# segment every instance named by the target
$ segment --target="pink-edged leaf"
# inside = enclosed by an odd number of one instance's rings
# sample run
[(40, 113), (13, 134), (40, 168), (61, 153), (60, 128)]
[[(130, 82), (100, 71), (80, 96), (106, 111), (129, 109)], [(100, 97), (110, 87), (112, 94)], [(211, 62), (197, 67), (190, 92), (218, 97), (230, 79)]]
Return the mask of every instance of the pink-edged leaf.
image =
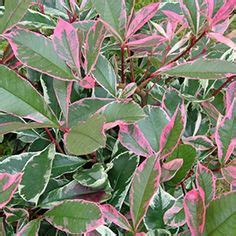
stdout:
[(64, 60), (68, 65), (74, 69), (78, 70), (80, 69), (79, 50), (79, 42), (78, 35), (75, 28), (74, 29), (73, 25), (60, 18), (54, 31), (52, 38), (53, 45), (56, 51), (60, 58)]
[(199, 189), (201, 188), (204, 192), (204, 199), (205, 205), (207, 205), (215, 198), (216, 184), (216, 179), (212, 172), (206, 167), (204, 166), (199, 162), (198, 161), (196, 177), (197, 188)]
[(214, 26), (219, 23), (225, 20), (229, 17), (231, 13), (234, 9), (236, 5), (236, 0), (227, 0), (223, 5), (217, 12), (211, 20), (211, 26)]
[(165, 224), (174, 228), (180, 227), (184, 225), (186, 222), (185, 214), (184, 211), (182, 201), (177, 200), (171, 208), (166, 211), (163, 217), (163, 220)]
[(96, 10), (99, 14), (103, 22), (107, 28), (118, 40), (122, 42), (124, 37), (124, 32), (127, 18), (126, 15), (126, 4), (125, 0), (92, 0), (93, 4), (94, 5)]
[(22, 178), (22, 173), (17, 173), (12, 175), (7, 173), (0, 173), (0, 209), (1, 209), (10, 202), (20, 183)]
[(123, 90), (120, 96), (121, 99), (126, 99), (133, 95), (135, 92), (137, 88), (137, 84), (133, 82), (134, 83), (130, 83), (127, 85), (126, 86)]
[(130, 192), (130, 212), (133, 224), (134, 229), (138, 230), (137, 229), (141, 222), (149, 206), (151, 200), (158, 188), (160, 183), (161, 169), (159, 160), (154, 156), (151, 157), (147, 158), (138, 168), (134, 176)]
[(201, 103), (201, 107), (202, 106), (205, 111), (206, 109), (207, 114), (216, 121), (217, 121), (219, 117), (221, 114), (219, 110), (210, 102), (209, 101), (205, 101)]
[(49, 39), (40, 34), (29, 31), (25, 29), (16, 28), (9, 33), (3, 35), (3, 37), (7, 39), (10, 44), (15, 55), (18, 60), (27, 67), (34, 69), (40, 72), (48, 75), (58, 79), (67, 80), (73, 80), (75, 79), (70, 69), (65, 62), (65, 61), (60, 58), (56, 52), (53, 45), (52, 40)]
[(222, 173), (224, 177), (231, 185), (236, 186), (236, 159), (233, 160), (224, 167), (222, 169)]
[(226, 104), (226, 113), (229, 110), (231, 105), (233, 101), (236, 96), (236, 81), (232, 82), (228, 87), (226, 93), (225, 106)]
[(90, 89), (95, 87), (95, 81), (93, 77), (94, 76), (88, 75), (86, 77), (79, 81), (79, 85), (84, 88), (86, 89)]
[(97, 21), (90, 29), (87, 34), (87, 36), (85, 42), (85, 62), (84, 62), (86, 70), (86, 73), (89, 74), (91, 73), (97, 61), (101, 48), (102, 44), (106, 34), (106, 31), (104, 25), (101, 21)]
[(184, 22), (184, 16), (178, 14), (172, 11), (168, 10), (162, 10), (162, 11), (171, 21), (179, 23), (180, 22)]
[(44, 215), (46, 220), (51, 224), (58, 229), (67, 233), (74, 234), (80, 234), (89, 232), (104, 224), (102, 213), (100, 209), (96, 203), (90, 202), (82, 200), (68, 200), (61, 203), (45, 213)]
[(118, 139), (123, 146), (134, 153), (134, 154), (143, 156), (148, 157), (153, 155), (153, 151), (150, 145), (146, 139), (141, 131), (136, 124), (132, 125), (130, 125), (120, 124), (120, 129)]
[(182, 135), (184, 131), (186, 120), (186, 113), (183, 103), (180, 110), (178, 106), (173, 116), (169, 122), (165, 127), (162, 132), (160, 140), (160, 149), (161, 157), (164, 158), (165, 158), (171, 154), (178, 145)]
[(183, 140), (184, 143), (187, 144), (188, 144), (194, 147), (198, 150), (203, 151), (208, 150), (214, 147), (214, 143), (207, 137), (203, 135), (198, 135), (196, 136), (188, 137)]
[(128, 39), (144, 25), (156, 14), (159, 7), (159, 3), (153, 3), (146, 6), (144, 7), (136, 13), (133, 19), (128, 27), (126, 35), (126, 39)]
[(192, 236), (198, 236), (202, 235), (204, 229), (205, 221), (206, 208), (204, 202), (204, 193), (200, 191), (193, 189), (187, 193), (184, 199), (184, 203), (183, 204), (187, 222), (189, 228)]
[(39, 229), (40, 227), (41, 219), (36, 219), (34, 220), (33, 220), (26, 224), (20, 231), (16, 233), (16, 236), (37, 236), (38, 234)]
[(208, 36), (213, 39), (214, 39), (219, 42), (224, 44), (233, 49), (236, 50), (236, 43), (235, 43), (230, 39), (226, 37), (219, 33), (208, 33)]
[(128, 231), (132, 231), (132, 228), (130, 224), (126, 218), (126, 217), (122, 215), (119, 211), (115, 210), (117, 209), (111, 205), (107, 204), (103, 204), (105, 205), (101, 205), (100, 208), (102, 212), (104, 219), (105, 217), (108, 221), (112, 222), (117, 225), (123, 229), (127, 230)]
[(171, 161), (164, 163), (163, 162), (162, 169), (161, 178), (160, 182), (163, 182), (161, 183), (168, 181), (174, 177), (177, 172), (181, 167), (183, 164), (183, 159), (182, 159), (179, 158), (175, 159)]
[(224, 118), (223, 118), (219, 124), (216, 129), (215, 135), (215, 139), (218, 149), (218, 157), (221, 163), (225, 163), (230, 157), (233, 152), (235, 147), (236, 147), (236, 99), (234, 99)]
[(140, 39), (130, 41), (125, 45), (127, 46), (131, 48), (131, 49), (135, 48), (139, 49), (137, 48), (143, 47), (141, 48), (150, 47), (156, 47), (164, 42), (165, 42), (166, 39), (162, 36), (158, 35), (150, 35), (152, 36), (147, 36), (143, 38), (143, 37)]

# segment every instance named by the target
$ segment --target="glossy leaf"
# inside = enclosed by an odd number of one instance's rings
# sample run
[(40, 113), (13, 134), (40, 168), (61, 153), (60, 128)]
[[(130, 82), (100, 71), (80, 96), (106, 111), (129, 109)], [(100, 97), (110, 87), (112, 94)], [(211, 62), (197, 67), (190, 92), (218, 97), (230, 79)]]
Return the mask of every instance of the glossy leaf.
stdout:
[(202, 165), (203, 164), (198, 163), (196, 176), (197, 184), (198, 189), (202, 189), (204, 193), (204, 200), (206, 205), (207, 205), (215, 198), (215, 194), (216, 188), (215, 178), (213, 174), (209, 169)]
[(22, 198), (27, 201), (30, 202), (37, 204), (38, 201), (40, 196), (45, 190), (49, 181), (51, 173), (53, 161), (55, 154), (55, 148), (52, 144), (45, 149), (41, 152), (34, 156), (28, 161), (23, 170), (23, 175), (21, 183), (19, 187), (19, 192)]
[(1, 76), (0, 85), (0, 97), (2, 101), (0, 105), (0, 110), (9, 113), (24, 117), (30, 118), (36, 121), (43, 123), (52, 124), (56, 126), (58, 125), (57, 119), (49, 107), (45, 102), (42, 96), (32, 87), (30, 83), (19, 76), (13, 71), (2, 65), (0, 65), (0, 72)]
[(106, 136), (104, 135), (103, 126), (105, 121), (103, 117), (99, 115), (94, 115), (94, 116), (90, 118), (84, 122), (78, 122), (77, 125), (73, 126), (70, 131), (66, 136), (65, 138), (66, 146), (68, 150), (71, 154), (78, 155), (83, 155), (88, 154), (95, 151), (99, 148), (104, 147), (106, 143)]
[(87, 74), (90, 74), (94, 68), (98, 59), (102, 44), (106, 34), (105, 28), (102, 22), (101, 21), (97, 21), (91, 28), (88, 33), (86, 38), (85, 47), (85, 66)]
[(75, 171), (80, 168), (87, 163), (87, 160), (83, 159), (79, 157), (66, 155), (61, 154), (57, 153), (53, 162), (51, 177), (55, 178), (58, 177), (62, 176), (62, 175), (67, 173), (71, 173)]
[(55, 50), (59, 57), (67, 63), (70, 67), (75, 69), (78, 70), (80, 69), (79, 52), (79, 42), (78, 35), (74, 27), (69, 23), (62, 19), (59, 19), (53, 35), (52, 38), (52, 42)]
[(99, 13), (101, 18), (106, 24), (108, 29), (109, 29), (121, 42), (124, 35), (124, 31), (126, 23), (126, 5), (124, 0), (94, 0), (92, 1), (95, 7), (97, 12)]
[(157, 192), (154, 196), (149, 207), (144, 220), (145, 222), (145, 224), (149, 230), (151, 229), (155, 229), (164, 228), (165, 226), (163, 219), (164, 214), (167, 210), (171, 208), (175, 202), (175, 198), (168, 193), (164, 191), (160, 186)]
[(84, 186), (94, 188), (98, 188), (104, 185), (107, 180), (107, 176), (108, 177), (103, 166), (99, 163), (92, 165), (92, 168), (88, 169), (85, 169), (81, 170), (74, 175), (73, 178), (79, 183)]
[(122, 145), (135, 154), (143, 156), (148, 157), (153, 155), (153, 151), (150, 145), (146, 139), (143, 134), (140, 130), (137, 125), (120, 125), (120, 127), (118, 139)]
[(233, 235), (236, 229), (236, 225), (234, 223), (236, 219), (236, 210), (234, 206), (235, 206), (236, 196), (236, 192), (232, 192), (222, 196), (219, 198), (212, 201), (207, 209), (206, 216), (206, 221), (204, 233), (210, 236), (218, 236), (222, 235), (222, 231), (225, 234), (229, 235)]
[(99, 84), (109, 93), (113, 96), (116, 97), (117, 90), (116, 89), (116, 75), (114, 70), (111, 64), (110, 63), (104, 56), (100, 55), (97, 60), (97, 62), (95, 68), (93, 72), (94, 77), (98, 84)]
[(177, 108), (173, 116), (166, 126), (164, 128), (161, 134), (160, 141), (160, 149), (162, 158), (164, 158), (170, 155), (177, 146), (182, 135), (185, 127), (186, 118), (185, 109), (183, 105), (182, 105), (180, 110), (177, 106)]
[(142, 132), (146, 139), (149, 143), (154, 151), (157, 152), (159, 151), (160, 145), (159, 147), (161, 134), (164, 128), (167, 124), (169, 120), (169, 119), (165, 111), (159, 107), (152, 106), (148, 106), (144, 108), (144, 111), (147, 116), (145, 118), (138, 122), (138, 126), (139, 128)]
[[(4, 35), (4, 36), (10, 43), (16, 57), (26, 66), (34, 69), (40, 72), (44, 73), (53, 77), (65, 80), (73, 80), (74, 78), (70, 70), (67, 66), (65, 62), (59, 58), (55, 50), (54, 49), (53, 44), (51, 40), (37, 33), (32, 32), (22, 29), (16, 28), (9, 33)], [(41, 45), (40, 47), (37, 45)]]
[(127, 152), (126, 152), (119, 155), (115, 158), (114, 158), (112, 162), (113, 166), (111, 170), (108, 173), (109, 180), (112, 188), (113, 189), (113, 193), (111, 198), (109, 201), (110, 204), (114, 206), (118, 209), (121, 209), (123, 203), (126, 197), (131, 184), (131, 180), (138, 165), (139, 161), (139, 157), (132, 155)]
[(199, 59), (192, 62), (178, 65), (178, 66), (172, 68), (164, 71), (163, 73), (168, 75), (171, 76), (175, 76), (188, 78), (193, 79), (221, 79), (227, 76), (225, 75), (229, 73), (235, 74), (236, 72), (236, 66), (234, 63), (221, 60), (205, 60)]
[(34, 236), (38, 235), (38, 232), (40, 227), (41, 219), (36, 219), (31, 221), (23, 227), (20, 231), (16, 233), (16, 236), (31, 236), (36, 235)]
[[(159, 186), (161, 171), (159, 160), (154, 156), (147, 158), (138, 168), (134, 176), (130, 192), (130, 212), (134, 228), (137, 229), (143, 218), (148, 209), (148, 207), (152, 198), (156, 192)], [(140, 185), (142, 185), (142, 188), (140, 188)]]
[(118, 211), (111, 205), (107, 204), (103, 205), (101, 205), (100, 208), (104, 217), (109, 221), (115, 224), (123, 229), (127, 230), (128, 231), (132, 231), (132, 228), (128, 220)]
[[(97, 205), (93, 203), (79, 200), (70, 201), (66, 201), (56, 206), (52, 209), (45, 213), (45, 219), (51, 224), (58, 229), (68, 233), (75, 234), (79, 234), (88, 232), (93, 230), (103, 224), (103, 220), (101, 211)], [(74, 214), (75, 210), (77, 213), (76, 215)]]
[(126, 35), (127, 40), (129, 38), (144, 25), (156, 14), (159, 7), (159, 3), (155, 3), (148, 5), (143, 8), (138, 12), (136, 14), (128, 27), (128, 29)]
[(234, 99), (234, 100), (230, 107), (225, 116), (221, 121), (216, 129), (215, 138), (218, 149), (218, 157), (221, 163), (223, 163), (227, 161), (232, 153), (236, 145), (236, 99)]
[(30, 6), (31, 0), (15, 0), (13, 1), (6, 1), (5, 4), (5, 12), (3, 17), (1, 18), (0, 33), (1, 34), (8, 29), (13, 26), (19, 21), (21, 20), (29, 7)]
[(184, 203), (183, 204), (187, 222), (189, 228), (191, 233), (191, 235), (197, 236), (198, 235), (202, 235), (204, 229), (205, 221), (206, 208), (204, 202), (204, 195), (199, 191), (193, 189), (187, 193), (184, 199)]

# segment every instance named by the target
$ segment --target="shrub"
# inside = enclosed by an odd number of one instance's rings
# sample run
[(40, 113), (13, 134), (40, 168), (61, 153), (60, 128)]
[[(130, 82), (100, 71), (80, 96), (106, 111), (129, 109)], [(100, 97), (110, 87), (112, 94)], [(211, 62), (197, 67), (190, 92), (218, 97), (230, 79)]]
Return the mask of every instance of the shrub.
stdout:
[(0, 166), (0, 199), (2, 231), (4, 235), (69, 235), (73, 234), (98, 235), (223, 235), (235, 235), (236, 207), (236, 175), (235, 149), (236, 143), (236, 91), (235, 38), (231, 32), (236, 0), (163, 1), (149, 4), (135, 13), (132, 7), (132, 1), (116, 0), (83, 0), (80, 4), (73, 0), (49, 1), (14, 0), (5, 2), (5, 6), (1, 7), (0, 30), (1, 37), (0, 86), (0, 128), (2, 155)]

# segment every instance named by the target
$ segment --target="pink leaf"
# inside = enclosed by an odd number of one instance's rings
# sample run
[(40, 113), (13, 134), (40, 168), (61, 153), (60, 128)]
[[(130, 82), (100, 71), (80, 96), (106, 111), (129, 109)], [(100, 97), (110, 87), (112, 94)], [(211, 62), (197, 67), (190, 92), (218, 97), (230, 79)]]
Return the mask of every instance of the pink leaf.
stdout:
[(153, 151), (150, 145), (146, 139), (141, 131), (136, 124), (134, 125), (130, 125), (120, 124), (120, 129), (118, 139), (124, 147), (125, 147), (134, 153), (134, 154), (143, 156), (148, 157), (153, 155)]
[(128, 29), (126, 35), (126, 39), (128, 39), (137, 31), (151, 19), (156, 13), (159, 7), (159, 3), (153, 3), (143, 8), (139, 11), (137, 13), (134, 17), (134, 19), (133, 19), (128, 27)]
[(125, 216), (124, 216), (111, 205), (107, 204), (103, 205), (100, 205), (100, 208), (104, 217), (105, 218), (122, 228), (128, 231), (132, 231), (132, 228), (129, 222), (128, 221)]
[(78, 35), (74, 27), (69, 23), (60, 18), (54, 31), (54, 33), (52, 37), (52, 41), (55, 49), (60, 58), (66, 61), (66, 62), (70, 67), (80, 69), (79, 50), (79, 42)]
[(213, 39), (217, 40), (218, 42), (222, 43), (235, 50), (236, 50), (236, 44), (230, 39), (226, 37), (219, 33), (208, 33), (208, 36)]
[(181, 167), (183, 164), (183, 159), (177, 158), (179, 159), (175, 159), (171, 161), (164, 163), (163, 162), (162, 169), (161, 180), (159, 181), (163, 182), (166, 182), (173, 178), (177, 172)]
[(231, 104), (232, 104), (234, 99), (236, 96), (236, 81), (232, 82), (228, 87), (226, 93), (226, 101), (225, 99), (226, 107), (226, 113), (230, 108)]
[(198, 236), (203, 234), (204, 227), (205, 223), (205, 219), (206, 209), (204, 202), (204, 196), (198, 191), (193, 189), (187, 193), (184, 199), (184, 203), (183, 204), (185, 212), (187, 223), (190, 230), (192, 236)]
[(236, 0), (227, 0), (223, 5), (217, 12), (213, 18), (212, 18), (211, 22), (211, 26), (214, 26), (220, 22), (225, 20), (229, 17), (231, 13), (234, 9), (236, 5)]
[(84, 88), (86, 89), (90, 89), (95, 87), (95, 82), (94, 78), (90, 75), (87, 75), (85, 78), (79, 81), (79, 85)]
[(20, 183), (22, 178), (22, 173), (13, 174), (13, 175), (6, 173), (0, 173), (0, 184), (1, 188), (0, 193), (0, 209), (1, 209), (10, 202)]
[(203, 166), (199, 161), (197, 166), (196, 181), (197, 187), (200, 191), (201, 190), (201, 188), (204, 193), (204, 201), (207, 206), (215, 197), (216, 185), (216, 179), (212, 172), (207, 168), (208, 167)]

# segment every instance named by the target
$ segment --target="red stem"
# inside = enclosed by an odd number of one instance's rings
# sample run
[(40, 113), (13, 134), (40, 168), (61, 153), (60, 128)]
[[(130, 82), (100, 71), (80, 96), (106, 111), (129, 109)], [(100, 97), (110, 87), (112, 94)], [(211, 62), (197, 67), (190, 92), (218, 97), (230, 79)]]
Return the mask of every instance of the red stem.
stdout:
[(218, 95), (221, 91), (222, 89), (228, 85), (228, 83), (235, 79), (236, 79), (236, 76), (232, 76), (230, 77), (217, 89), (216, 89), (212, 95), (214, 97)]
[(121, 46), (121, 80), (124, 85), (126, 83), (125, 72), (125, 65), (124, 52), (124, 48), (125, 50), (123, 43)]
[(53, 136), (49, 129), (47, 128), (45, 128), (45, 130), (52, 143), (54, 143), (57, 148), (59, 152), (64, 154), (64, 152), (57, 141), (56, 140)]

